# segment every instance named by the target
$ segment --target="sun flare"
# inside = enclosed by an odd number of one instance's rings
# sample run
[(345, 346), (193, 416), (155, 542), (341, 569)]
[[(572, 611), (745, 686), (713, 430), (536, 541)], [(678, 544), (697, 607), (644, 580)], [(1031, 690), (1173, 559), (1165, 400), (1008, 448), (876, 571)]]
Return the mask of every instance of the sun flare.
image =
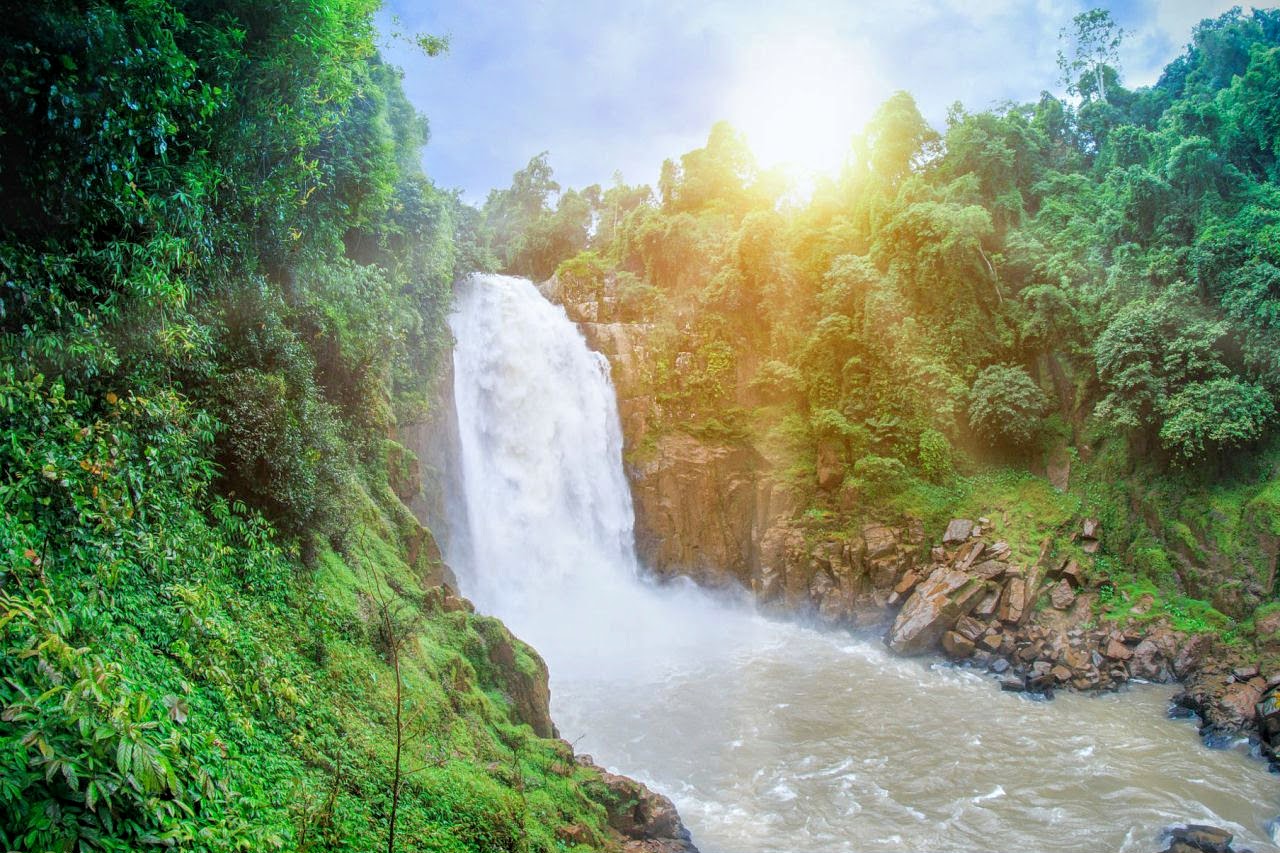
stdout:
[(849, 156), (853, 136), (860, 132), (882, 97), (875, 75), (856, 54), (815, 36), (808, 35), (760, 46), (751, 51), (731, 96), (728, 112), (730, 122), (743, 131), (759, 161), (765, 167), (780, 166), (802, 178), (836, 174)]

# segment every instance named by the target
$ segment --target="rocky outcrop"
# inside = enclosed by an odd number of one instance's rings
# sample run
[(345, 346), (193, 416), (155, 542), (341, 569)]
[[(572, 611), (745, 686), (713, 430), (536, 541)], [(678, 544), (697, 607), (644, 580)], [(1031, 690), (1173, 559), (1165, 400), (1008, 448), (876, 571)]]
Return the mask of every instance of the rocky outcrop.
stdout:
[(593, 768), (599, 772), (600, 782), (593, 792), (594, 798), (605, 805), (609, 827), (622, 836), (624, 853), (697, 853), (689, 832), (684, 826), (671, 800), (630, 778), (610, 773), (595, 765), (591, 756), (582, 754), (575, 759), (580, 765)]
[(549, 676), (546, 664), (534, 649), (515, 638), (500, 621), (490, 618), (478, 618), (473, 622), (485, 643), (486, 655), (491, 668), (489, 674), (482, 673), (482, 680), (496, 687), (508, 701), (513, 719), (530, 726), (540, 738), (557, 738), (558, 733), (552, 721), (549, 705), (550, 701)]

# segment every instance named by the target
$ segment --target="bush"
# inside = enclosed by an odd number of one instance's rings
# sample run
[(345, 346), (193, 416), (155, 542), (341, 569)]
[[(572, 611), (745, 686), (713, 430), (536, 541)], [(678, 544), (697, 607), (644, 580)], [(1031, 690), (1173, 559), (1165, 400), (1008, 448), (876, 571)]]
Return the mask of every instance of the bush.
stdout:
[(1159, 432), (1161, 443), (1184, 461), (1195, 461), (1214, 451), (1244, 445), (1257, 440), (1275, 414), (1274, 404), (1264, 389), (1234, 377), (1226, 377), (1189, 384), (1173, 397), (1166, 406), (1166, 418)]
[(919, 435), (918, 454), (921, 472), (932, 482), (941, 482), (954, 473), (953, 448), (945, 435), (935, 429), (926, 429)]
[(876, 456), (864, 456), (854, 463), (852, 484), (861, 494), (871, 499), (883, 499), (902, 492), (909, 486), (912, 478), (904, 464), (896, 458)]
[(1030, 443), (1039, 428), (1041, 416), (1047, 405), (1047, 397), (1022, 367), (998, 364), (987, 367), (979, 374), (970, 391), (968, 413), (970, 427), (992, 444), (1008, 443), (1022, 448)]

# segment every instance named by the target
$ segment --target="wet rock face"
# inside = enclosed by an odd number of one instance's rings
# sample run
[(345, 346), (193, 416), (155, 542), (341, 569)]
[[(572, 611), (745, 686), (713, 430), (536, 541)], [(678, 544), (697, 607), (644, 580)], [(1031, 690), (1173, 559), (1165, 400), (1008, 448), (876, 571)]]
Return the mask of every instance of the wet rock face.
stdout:
[(658, 437), (654, 449), (630, 471), (636, 519), (636, 544), (642, 560), (659, 574), (685, 574), (717, 586), (732, 578), (747, 587), (751, 582), (759, 457), (752, 449), (741, 446), (709, 443), (684, 434), (675, 433)]

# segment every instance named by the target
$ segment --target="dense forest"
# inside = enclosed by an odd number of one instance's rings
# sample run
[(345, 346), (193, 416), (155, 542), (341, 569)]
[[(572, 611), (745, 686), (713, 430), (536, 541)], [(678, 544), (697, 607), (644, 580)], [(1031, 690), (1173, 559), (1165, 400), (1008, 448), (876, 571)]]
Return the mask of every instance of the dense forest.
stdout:
[[(1059, 64), (1066, 95), (972, 112), (956, 103), (938, 132), (904, 91), (889, 98), (856, 141), (843, 173), (798, 199), (780, 173), (758, 167), (743, 137), (726, 123), (715, 125), (705, 146), (663, 163), (657, 189), (622, 184), (560, 192), (544, 153), (484, 204), (484, 226), (501, 267), (539, 280), (555, 272), (568, 302), (605, 295), (615, 320), (652, 322), (659, 355), (649, 377), (659, 428), (752, 443), (811, 496), (807, 517), (818, 527), (839, 528), (860, 513), (912, 515), (941, 523), (978, 497), (998, 495), (1011, 509), (1056, 519), (1098, 515), (1107, 534), (1098, 573), (1134, 590), (1154, 593), (1182, 626), (1240, 637), (1273, 602), (1280, 497), (1274, 489), (1280, 365), (1280, 12), (1236, 10), (1196, 27), (1190, 44), (1151, 87), (1125, 89), (1116, 56), (1124, 34), (1105, 11), (1084, 12), (1063, 35)], [(1056, 464), (1076, 472), (1065, 496), (1029, 487), (1021, 472), (1044, 474)]]
[[(441, 594), (439, 552), (393, 490), (412, 480), (414, 459), (393, 440), (395, 425), (422, 415), (442, 352), (452, 281), (470, 267), (470, 211), (423, 176), (419, 159), (429, 126), (405, 101), (398, 71), (379, 59), (371, 1), (99, 0), (9, 7), (0, 45), (0, 503), (0, 847), (6, 850), (566, 850), (555, 830), (573, 825), (578, 843), (599, 846), (609, 794), (518, 698), (546, 688), (543, 663), (498, 623)], [(441, 38), (412, 37), (430, 55), (446, 48)]]

